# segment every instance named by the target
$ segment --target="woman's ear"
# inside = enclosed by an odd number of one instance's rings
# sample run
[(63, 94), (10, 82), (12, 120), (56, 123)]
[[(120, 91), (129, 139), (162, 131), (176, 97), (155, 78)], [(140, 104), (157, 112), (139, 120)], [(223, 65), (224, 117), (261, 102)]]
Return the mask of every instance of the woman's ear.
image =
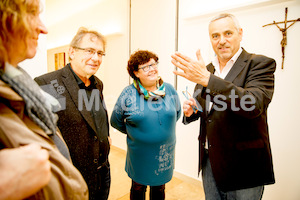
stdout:
[(133, 71), (134, 75), (138, 78), (139, 78), (139, 72), (137, 71)]

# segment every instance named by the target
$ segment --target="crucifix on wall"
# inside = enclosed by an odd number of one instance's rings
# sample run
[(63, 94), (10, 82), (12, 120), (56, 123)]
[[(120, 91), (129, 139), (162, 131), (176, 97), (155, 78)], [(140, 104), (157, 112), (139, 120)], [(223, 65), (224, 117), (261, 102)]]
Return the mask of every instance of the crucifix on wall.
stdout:
[[(283, 37), (281, 41), (282, 55), (282, 70), (284, 65), (285, 51), (285, 47), (287, 44), (287, 30), (298, 21), (300, 21), (300, 18), (299, 18), (295, 20), (287, 20), (287, 17), (288, 9), (286, 6), (285, 11), (285, 21), (279, 22), (272, 21), (274, 22), (269, 24), (263, 25), (263, 27), (272, 25), (276, 25), (278, 28), (282, 33), (282, 37)], [(282, 28), (277, 24), (284, 24), (284, 28)], [(287, 23), (292, 23), (288, 26), (287, 27)]]

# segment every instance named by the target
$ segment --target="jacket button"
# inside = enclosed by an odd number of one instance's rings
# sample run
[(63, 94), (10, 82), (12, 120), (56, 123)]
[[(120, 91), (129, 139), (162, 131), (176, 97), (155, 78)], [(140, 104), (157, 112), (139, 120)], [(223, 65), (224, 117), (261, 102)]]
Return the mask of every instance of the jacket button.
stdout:
[(98, 159), (94, 159), (94, 163), (98, 164), (96, 163), (98, 163)]
[(213, 121), (210, 119), (208, 119), (208, 122), (211, 123)]

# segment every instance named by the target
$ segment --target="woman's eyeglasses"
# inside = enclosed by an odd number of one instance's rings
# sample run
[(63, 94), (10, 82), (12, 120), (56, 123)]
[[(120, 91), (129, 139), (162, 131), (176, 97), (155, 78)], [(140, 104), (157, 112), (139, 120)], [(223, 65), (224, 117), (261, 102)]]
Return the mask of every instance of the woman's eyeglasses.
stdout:
[(149, 65), (147, 65), (139, 68), (137, 69), (141, 69), (145, 72), (148, 72), (152, 66), (153, 69), (157, 69), (159, 63), (157, 62), (154, 63)]

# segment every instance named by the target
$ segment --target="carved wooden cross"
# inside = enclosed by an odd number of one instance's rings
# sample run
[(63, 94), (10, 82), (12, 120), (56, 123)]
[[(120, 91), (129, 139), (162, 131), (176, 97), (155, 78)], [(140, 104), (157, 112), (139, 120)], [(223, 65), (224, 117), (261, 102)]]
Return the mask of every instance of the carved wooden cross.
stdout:
[[(295, 20), (287, 20), (287, 17), (288, 9), (286, 6), (285, 11), (285, 21), (279, 22), (272, 21), (274, 22), (269, 24), (263, 25), (263, 27), (271, 25), (276, 25), (278, 28), (282, 33), (283, 39), (281, 40), (282, 54), (282, 70), (284, 65), (285, 51), (285, 47), (287, 44), (287, 29), (291, 27), (293, 25), (298, 21), (300, 21), (300, 18), (299, 18)], [(278, 24), (281, 24), (284, 23), (284, 28), (279, 27)], [(288, 26), (287, 27), (287, 23), (293, 23)]]

